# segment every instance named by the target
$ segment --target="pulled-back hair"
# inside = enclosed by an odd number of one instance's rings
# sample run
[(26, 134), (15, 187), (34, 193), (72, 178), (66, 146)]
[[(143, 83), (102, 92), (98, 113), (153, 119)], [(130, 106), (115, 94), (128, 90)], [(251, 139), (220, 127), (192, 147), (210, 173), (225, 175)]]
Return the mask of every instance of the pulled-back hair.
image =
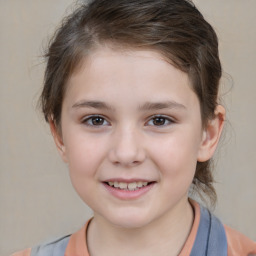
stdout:
[[(173, 65), (180, 70), (188, 74), (192, 88), (199, 100), (200, 104), (202, 124), (204, 128), (208, 121), (214, 117), (214, 111), (218, 103), (218, 89), (222, 71), (218, 51), (218, 39), (212, 27), (204, 18), (191, 1), (186, 0), (94, 0), (88, 3), (81, 4), (70, 16), (66, 17), (52, 39), (46, 54), (47, 64), (43, 89), (40, 100), (42, 109), (46, 120), (52, 119), (56, 125), (60, 127), (62, 104), (66, 89), (68, 79), (79, 66), (83, 59), (94, 50), (104, 45), (129, 49), (149, 49), (154, 50), (161, 54)], [(213, 205), (216, 200), (216, 194), (213, 184), (213, 177), (210, 168), (210, 161), (197, 163), (195, 176), (193, 181), (194, 189), (202, 196), (207, 195)]]

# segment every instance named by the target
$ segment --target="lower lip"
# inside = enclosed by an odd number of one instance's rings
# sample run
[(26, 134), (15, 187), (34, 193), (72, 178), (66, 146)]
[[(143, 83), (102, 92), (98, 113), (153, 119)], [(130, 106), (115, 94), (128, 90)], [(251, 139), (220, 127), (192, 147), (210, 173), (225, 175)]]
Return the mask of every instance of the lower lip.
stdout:
[(136, 190), (123, 190), (118, 188), (112, 187), (108, 185), (105, 183), (103, 183), (104, 187), (115, 197), (124, 200), (133, 200), (138, 198), (142, 196), (148, 192), (154, 187), (155, 183), (152, 183), (146, 186), (140, 188)]

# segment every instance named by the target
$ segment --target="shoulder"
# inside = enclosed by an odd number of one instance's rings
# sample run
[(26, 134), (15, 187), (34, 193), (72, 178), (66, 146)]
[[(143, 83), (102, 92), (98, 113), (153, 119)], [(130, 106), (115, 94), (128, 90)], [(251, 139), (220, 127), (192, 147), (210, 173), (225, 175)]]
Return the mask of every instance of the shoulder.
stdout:
[(228, 245), (228, 256), (232, 256), (249, 255), (256, 255), (256, 242), (255, 242), (251, 240), (247, 237), (241, 233), (225, 225), (224, 226), (225, 228)]
[(70, 235), (66, 235), (68, 236), (61, 237), (57, 239), (41, 244), (31, 249), (31, 256), (41, 256), (50, 255), (55, 256), (64, 255), (66, 248), (70, 238)]
[(31, 252), (31, 249), (30, 248), (22, 251), (20, 251), (15, 253), (10, 256), (30, 256)]
[(57, 239), (46, 242), (32, 248), (12, 254), (11, 256), (47, 256), (45, 255), (57, 256), (64, 255), (64, 254), (70, 238), (70, 235), (66, 235), (68, 236), (61, 237)]

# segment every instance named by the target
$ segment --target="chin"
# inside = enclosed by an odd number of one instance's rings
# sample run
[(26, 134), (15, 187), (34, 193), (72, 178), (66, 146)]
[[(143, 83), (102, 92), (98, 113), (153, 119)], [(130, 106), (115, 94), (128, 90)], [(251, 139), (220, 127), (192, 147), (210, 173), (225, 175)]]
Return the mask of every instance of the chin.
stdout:
[(132, 229), (137, 229), (145, 227), (145, 226), (149, 223), (144, 220), (143, 221), (141, 220), (135, 220), (131, 218), (126, 218), (124, 219), (125, 218), (118, 220), (114, 220), (113, 224), (116, 226), (121, 227), (119, 228)]
[(121, 212), (118, 214), (114, 214), (109, 217), (111, 218), (108, 218), (108, 221), (112, 223), (112, 224), (121, 228), (131, 229), (135, 229), (144, 227), (152, 221), (154, 220), (150, 218), (151, 217), (146, 215), (148, 214), (144, 214), (141, 212), (131, 212), (127, 211), (125, 212)]

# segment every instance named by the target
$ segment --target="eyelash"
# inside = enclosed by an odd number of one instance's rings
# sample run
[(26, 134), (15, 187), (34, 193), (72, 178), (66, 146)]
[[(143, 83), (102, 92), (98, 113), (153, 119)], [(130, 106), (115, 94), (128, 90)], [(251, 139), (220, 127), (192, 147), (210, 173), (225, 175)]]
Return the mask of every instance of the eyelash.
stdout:
[[(161, 119), (164, 120), (164, 124), (160, 125), (156, 125), (152, 124), (152, 126), (161, 127), (163, 127), (164, 125), (164, 127), (174, 123), (174, 120), (169, 117), (168, 117), (161, 115), (155, 115), (151, 117), (150, 117), (149, 121), (147, 121), (148, 124), (151, 120), (152, 122), (157, 119)], [(169, 124), (166, 124), (166, 120), (168, 123)]]
[(89, 116), (82, 120), (82, 123), (86, 125), (92, 127), (94, 127), (107, 126), (103, 124), (97, 125), (96, 125), (92, 123), (93, 121), (93, 119), (97, 119), (98, 118), (102, 120), (104, 121), (102, 122), (107, 122), (108, 124), (106, 125), (110, 125), (108, 121), (105, 120), (107, 119), (99, 115), (91, 115), (93, 116)]
[[(109, 126), (110, 124), (106, 119), (105, 117), (98, 115), (91, 115), (93, 116), (89, 116), (82, 120), (82, 123), (88, 126), (93, 127)], [(169, 125), (175, 123), (174, 120), (168, 117), (161, 115), (155, 115), (151, 117), (150, 118), (146, 123), (146, 126), (152, 126), (161, 127)], [(154, 124), (148, 124), (152, 121), (153, 122), (157, 119), (161, 119), (164, 123), (159, 125)], [(103, 123), (103, 124), (98, 124), (93, 124), (93, 120), (97, 119), (98, 118), (99, 120), (100, 118)], [(105, 121), (108, 124), (104, 124)], [(165, 123), (168, 122), (168, 124)]]

